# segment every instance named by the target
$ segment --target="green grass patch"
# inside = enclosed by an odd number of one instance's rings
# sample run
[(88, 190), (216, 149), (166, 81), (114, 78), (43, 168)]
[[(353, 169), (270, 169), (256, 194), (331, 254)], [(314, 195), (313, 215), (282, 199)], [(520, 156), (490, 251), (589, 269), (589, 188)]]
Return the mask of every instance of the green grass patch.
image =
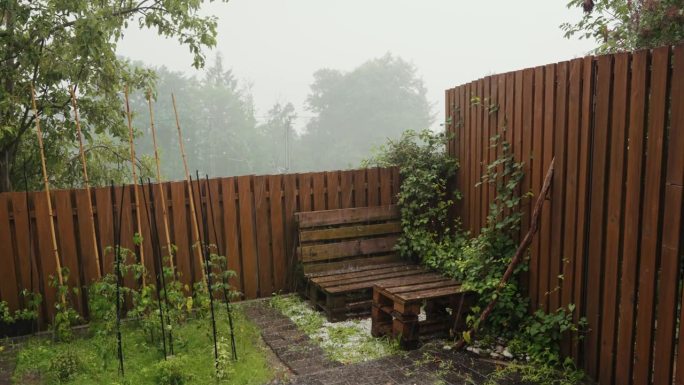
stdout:
[(270, 306), (276, 309), (289, 318), (305, 333), (323, 349), (331, 360), (337, 361), (346, 364), (356, 363), (376, 359), (395, 354), (400, 351), (398, 341), (386, 338), (373, 338), (370, 333), (371, 319), (351, 320), (335, 323), (329, 323), (322, 314), (314, 309), (308, 304), (295, 295), (281, 296), (277, 295), (270, 299)]
[(175, 356), (165, 361), (160, 341), (151, 344), (134, 321), (126, 323), (122, 329), (125, 370), (125, 378), (120, 378), (117, 373), (116, 338), (112, 336), (76, 339), (69, 343), (56, 343), (50, 340), (40, 339), (30, 340), (17, 354), (17, 365), (13, 378), (13, 384), (47, 384), (99, 385), (148, 384), (173, 385), (196, 384), (235, 384), (246, 385), (267, 383), (275, 376), (268, 361), (265, 349), (260, 340), (259, 330), (246, 318), (236, 305), (234, 314), (237, 349), (239, 360), (235, 362), (231, 360), (229, 330), (225, 308), (217, 311), (217, 328), (219, 336), (219, 373), (215, 371), (210, 319), (194, 319), (176, 328), (173, 333)]

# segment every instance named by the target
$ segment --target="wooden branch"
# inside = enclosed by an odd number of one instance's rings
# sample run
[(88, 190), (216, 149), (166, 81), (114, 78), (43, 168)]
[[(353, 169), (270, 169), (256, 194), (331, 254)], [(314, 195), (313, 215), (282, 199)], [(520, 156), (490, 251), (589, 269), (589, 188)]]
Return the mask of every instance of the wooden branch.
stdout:
[(71, 96), (72, 106), (74, 113), (74, 117), (77, 130), (77, 134), (79, 145), (79, 149), (85, 186), (87, 198), (87, 202), (91, 224), (91, 228), (94, 254), (93, 255), (97, 272), (97, 279), (100, 279), (102, 273), (99, 258), (99, 249), (96, 235), (94, 214), (92, 207), (92, 201), (90, 185), (87, 169), (86, 159), (83, 142), (78, 106), (76, 94), (76, 88), (73, 86), (69, 88)]
[[(55, 262), (56, 263), (58, 280), (60, 286), (64, 285), (62, 270), (57, 243), (55, 229), (54, 225), (53, 210), (50, 193), (49, 184), (47, 173), (46, 162), (43, 144), (43, 137), (40, 125), (40, 120), (37, 109), (35, 91), (34, 87), (31, 86), (32, 105), (34, 113), (36, 125), (36, 132), (40, 151), (43, 179), (45, 187), (45, 193), (47, 200), (52, 244)], [(66, 305), (66, 300), (63, 292), (61, 298), (62, 305)]]
[(152, 103), (151, 91), (148, 90), (147, 96), (151, 129), (153, 141), (155, 161), (156, 161), (156, 175), (160, 193), (160, 199), (164, 224), (166, 242), (169, 255), (170, 268), (174, 269), (173, 251), (170, 236), (167, 206), (164, 189), (162, 182), (160, 167), (160, 159), (158, 149), (154, 119), (154, 115)]
[[(183, 142), (180, 123), (176, 103), (175, 95), (172, 92), (172, 101), (178, 133), (179, 143), (184, 169), (189, 196), (190, 208), (193, 225), (194, 244), (198, 246), (195, 248), (196, 254), (200, 267), (204, 267), (204, 262), (201, 250), (198, 222), (196, 216), (196, 209), (194, 203), (194, 196), (187, 161), (186, 155)], [(204, 282), (206, 285), (206, 276), (203, 268), (201, 268)]]
[[(496, 294), (480, 315), (478, 322), (467, 332), (472, 340), (479, 328), (487, 319), (493, 310), (498, 301), (498, 295), (510, 279), (518, 265), (524, 260), (524, 255), (531, 243), (534, 236), (537, 232), (539, 227), (539, 219), (543, 205), (551, 185), (554, 168), (555, 158), (553, 158), (550, 164), (544, 180), (543, 186), (538, 196), (534, 207), (529, 230), (520, 244), (499, 283), (495, 292)], [(461, 349), (466, 342), (462, 336), (456, 343), (454, 347), (457, 350)]]
[[(130, 108), (128, 86), (125, 86), (124, 89), (129, 135), (130, 154), (131, 158), (132, 172), (132, 182), (134, 191), (135, 209), (138, 234), (142, 237), (142, 230), (140, 214), (139, 194), (135, 160), (135, 147), (133, 137), (132, 116)], [(140, 262), (143, 267), (145, 266), (144, 250), (142, 242), (139, 246), (140, 258)], [(143, 288), (146, 284), (146, 276), (143, 272), (142, 277), (142, 282)]]

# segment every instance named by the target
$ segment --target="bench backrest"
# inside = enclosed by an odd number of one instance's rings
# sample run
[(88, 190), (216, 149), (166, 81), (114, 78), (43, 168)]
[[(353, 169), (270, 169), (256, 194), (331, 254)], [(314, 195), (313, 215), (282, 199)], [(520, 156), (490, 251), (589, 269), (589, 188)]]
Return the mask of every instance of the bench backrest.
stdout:
[(400, 214), (397, 205), (330, 210), (296, 213), (295, 217), (299, 233), (299, 246), (297, 250), (297, 257), (303, 268), (305, 274), (338, 270), (371, 264), (378, 264), (392, 262), (400, 260), (394, 251), (394, 247), (401, 231)]

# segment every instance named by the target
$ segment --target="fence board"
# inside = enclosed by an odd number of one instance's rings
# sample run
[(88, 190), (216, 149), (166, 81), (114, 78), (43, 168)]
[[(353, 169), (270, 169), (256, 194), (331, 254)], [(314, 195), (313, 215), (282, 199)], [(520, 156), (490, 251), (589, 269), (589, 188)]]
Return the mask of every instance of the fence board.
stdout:
[[(55, 205), (55, 213), (57, 220), (55, 225), (60, 253), (60, 257), (63, 262), (62, 266), (69, 269), (69, 278), (66, 284), (71, 288), (81, 288), (81, 284), (79, 263), (76, 251), (76, 242), (74, 229), (73, 214), (70, 191), (66, 190), (55, 190), (53, 193)], [(84, 292), (79, 295), (74, 295), (71, 290), (68, 295), (74, 308), (82, 314), (83, 308), (82, 300)]]
[(288, 269), (287, 261), (286, 257), (287, 253), (285, 246), (285, 232), (283, 216), (282, 179), (282, 175), (273, 175), (269, 177), (270, 226), (271, 224), (273, 267), (274, 290), (278, 292), (285, 289), (286, 280)]
[(551, 201), (549, 206), (551, 221), (547, 221), (551, 226), (550, 249), (548, 254), (550, 259), (549, 286), (551, 292), (549, 299), (549, 310), (553, 311), (561, 305), (562, 280), (558, 277), (562, 277), (562, 269), (564, 233), (563, 222), (566, 191), (564, 184), (566, 168), (567, 106), (568, 86), (568, 62), (560, 62), (556, 68), (555, 121), (550, 146), (545, 147), (543, 169), (546, 170), (555, 156), (555, 169), (552, 184), (558, 188), (551, 189)]
[[(542, 165), (545, 155), (553, 151), (552, 135), (553, 129), (555, 70), (555, 65), (551, 64), (544, 67), (535, 67), (534, 72), (532, 131), (532, 148), (529, 163), (530, 170), (529, 177), (529, 185), (532, 193), (536, 196), (540, 194), (544, 172)], [(540, 228), (534, 240), (531, 251), (538, 266), (538, 295), (534, 303), (546, 311), (548, 310), (549, 274), (549, 258), (543, 258), (549, 253), (550, 231), (549, 221), (550, 217), (550, 204), (543, 207), (541, 221), (547, 225)], [(531, 214), (527, 210), (527, 215)]]
[(367, 176), (368, 206), (378, 206), (380, 203), (380, 189), (379, 172), (378, 168), (368, 168), (367, 171)]
[[(340, 180), (339, 171), (330, 171), (326, 172), (325, 176), (327, 183), (327, 199), (328, 209), (340, 209), (340, 193), (339, 189), (340, 185)], [(389, 182), (386, 187), (390, 187)]]
[[(94, 217), (90, 216), (92, 207), (88, 198), (88, 190), (83, 189), (81, 190), (75, 190), (75, 198), (78, 222), (78, 231), (80, 235), (80, 240), (79, 244), (83, 267), (84, 283), (88, 284), (100, 276), (95, 259), (97, 244), (97, 240), (95, 230)], [(94, 244), (93, 240), (94, 236), (96, 240)], [(99, 263), (101, 266), (102, 262), (100, 259)]]
[[(0, 195), (0, 230), (0, 247), (0, 264), (6, 273), (0, 281), (0, 300), (7, 302), (8, 306), (13, 309), (19, 308), (19, 284), (17, 281), (17, 277), (14, 258), (16, 254), (11, 239), (9, 212), (9, 195)], [(24, 258), (29, 257), (25, 253)]]
[(366, 169), (355, 170), (353, 175), (354, 195), (354, 207), (366, 207), (368, 204), (366, 186)]
[(349, 208), (354, 207), (354, 196), (353, 175), (353, 171), (348, 170), (340, 172), (340, 180), (341, 190), (340, 194), (341, 198), (340, 203), (340, 208)]
[(266, 187), (268, 177), (264, 176), (256, 176), (254, 179), (254, 189), (255, 215), (257, 254), (259, 282), (259, 287), (256, 297), (272, 295), (273, 291), (273, 277), (272, 266), (270, 225), (270, 221), (268, 194)]
[(313, 186), (312, 193), (313, 203), (312, 208), (317, 211), (322, 210), (326, 210), (326, 196), (325, 173), (316, 173), (312, 175), (312, 182)]
[(238, 180), (239, 210), (241, 237), (243, 278), (244, 292), (246, 298), (252, 299), (257, 297), (259, 282), (257, 259), (257, 255), (254, 218), (254, 204), (252, 201), (253, 197), (251, 189), (252, 176), (240, 176)]
[(236, 204), (236, 178), (224, 178), (220, 180), (221, 184), (223, 211), (224, 235), (227, 263), (228, 269), (235, 272), (235, 277), (231, 278), (229, 282), (234, 288), (244, 294), (244, 289), (242, 275), (242, 264), (240, 248), (240, 231), (238, 219), (238, 210)]
[(171, 210), (169, 213), (169, 219), (173, 221), (173, 236), (172, 241), (176, 247), (176, 266), (180, 281), (185, 285), (191, 288), (193, 283), (193, 277), (191, 267), (192, 263), (191, 259), (195, 258), (195, 254), (191, 248), (191, 246), (195, 241), (190, 234), (190, 230), (189, 226), (192, 222), (189, 216), (189, 211), (186, 204), (186, 182), (172, 182), (170, 185), (171, 192), (170, 196), (172, 201)]
[(45, 236), (37, 236), (38, 246), (37, 250), (41, 256), (46, 256), (40, 260), (39, 269), (39, 274), (44, 293), (43, 296), (46, 306), (44, 306), (46, 311), (44, 321), (50, 322), (55, 314), (54, 304), (57, 298), (56, 289), (50, 284), (51, 276), (56, 277), (57, 269), (57, 265), (54, 258), (54, 254), (51, 241), (50, 219), (48, 208), (48, 202), (44, 193), (33, 195), (34, 207), (36, 218), (36, 228), (38, 234), (45, 234)]
[[(29, 230), (29, 226), (32, 226), (29, 209), (27, 209), (27, 200), (26, 193), (9, 193), (4, 196), (11, 205), (14, 225), (14, 236), (15, 240), (14, 247), (15, 257), (13, 262), (19, 267), (19, 278), (16, 283), (21, 283), (21, 289), (32, 290), (39, 293), (38, 274), (35, 262), (31, 262), (32, 258), (35, 258), (36, 253), (34, 249), (36, 243), (35, 234)], [(6, 204), (1, 207), (10, 210)], [(29, 238), (31, 234), (34, 239)], [(19, 287), (16, 288), (20, 291)]]
[(637, 320), (639, 326), (636, 330), (634, 383), (645, 383), (649, 381), (652, 356), (652, 351), (651, 347), (653, 335), (655, 300), (655, 289), (659, 250), (658, 249), (659, 215), (662, 192), (661, 178), (663, 170), (664, 145), (667, 89), (667, 80), (669, 68), (669, 47), (653, 50), (651, 70), (651, 85), (648, 110), (648, 129), (647, 154), (645, 168), (644, 197), (641, 248), (641, 260), (639, 272), (639, 282)]

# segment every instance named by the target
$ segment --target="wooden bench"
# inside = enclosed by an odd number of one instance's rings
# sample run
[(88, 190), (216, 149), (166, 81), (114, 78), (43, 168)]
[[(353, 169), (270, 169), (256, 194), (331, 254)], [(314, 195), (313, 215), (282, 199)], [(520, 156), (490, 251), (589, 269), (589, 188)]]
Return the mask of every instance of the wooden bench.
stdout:
[[(391, 335), (395, 337), (400, 337), (400, 346), (404, 349), (413, 349), (418, 346), (420, 335), (448, 332), (453, 329), (461, 330), (465, 328), (465, 316), (473, 300), (473, 294), (462, 292), (460, 283), (440, 275), (440, 279), (424, 280), (417, 280), (413, 282), (403, 284), (378, 282), (373, 289), (372, 324), (372, 335), (376, 337)], [(425, 320), (419, 320), (422, 305), (425, 305)]]
[(299, 246), (297, 250), (297, 256), (303, 270), (304, 286), (304, 294), (314, 304), (326, 312), (329, 321), (340, 321), (352, 316), (369, 314), (372, 302), (372, 288), (376, 283), (413, 282), (420, 276), (426, 274), (426, 270), (411, 262), (404, 260), (393, 250), (401, 231), (400, 214), (397, 205), (387, 206), (343, 209), (295, 213), (299, 236)]

